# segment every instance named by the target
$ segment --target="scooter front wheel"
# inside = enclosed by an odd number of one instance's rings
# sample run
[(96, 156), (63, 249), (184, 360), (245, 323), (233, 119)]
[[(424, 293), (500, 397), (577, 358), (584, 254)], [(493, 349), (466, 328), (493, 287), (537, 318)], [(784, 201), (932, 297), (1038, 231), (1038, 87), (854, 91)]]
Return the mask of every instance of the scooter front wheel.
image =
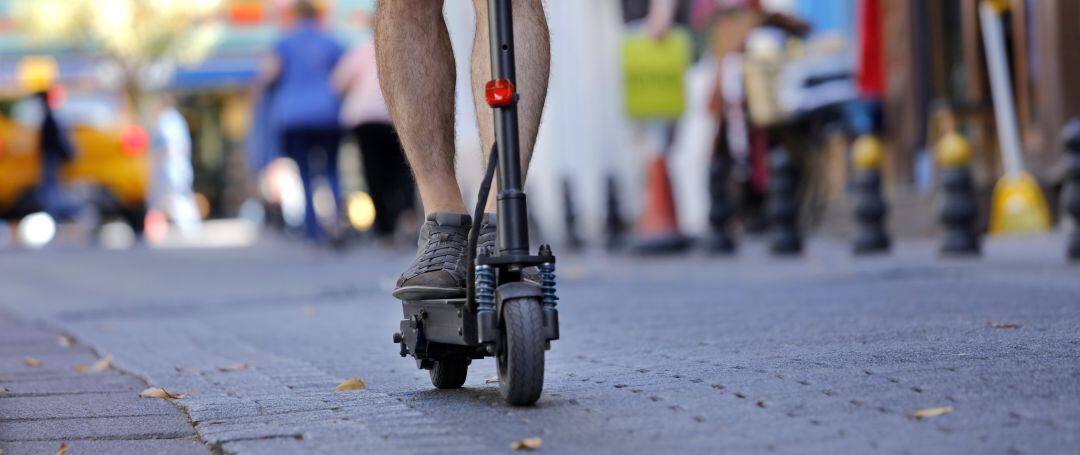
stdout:
[(503, 329), (500, 336), (501, 347), (497, 359), (498, 372), (501, 395), (508, 404), (516, 406), (526, 406), (535, 403), (539, 398), (543, 387), (545, 339), (541, 306), (538, 300), (530, 298), (507, 300), (503, 305)]

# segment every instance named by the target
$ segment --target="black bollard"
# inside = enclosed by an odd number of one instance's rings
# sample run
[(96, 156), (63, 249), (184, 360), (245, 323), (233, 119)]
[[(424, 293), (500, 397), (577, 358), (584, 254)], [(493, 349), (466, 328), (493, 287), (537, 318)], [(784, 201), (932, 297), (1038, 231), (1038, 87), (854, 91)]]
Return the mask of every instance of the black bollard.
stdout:
[(940, 218), (945, 226), (945, 239), (940, 251), (943, 256), (970, 256), (979, 255), (981, 251), (981, 241), (977, 226), (978, 211), (970, 172), (968, 166), (971, 156), (971, 150), (965, 138), (956, 132), (952, 132), (945, 135), (937, 145), (937, 160), (942, 167), (941, 180), (944, 187), (944, 202)]
[(730, 172), (730, 159), (723, 153), (714, 153), (711, 159), (709, 174), (709, 185), (710, 203), (709, 220), (711, 231), (711, 236), (706, 246), (710, 252), (721, 254), (730, 254), (734, 252), (736, 247), (730, 232), (729, 222), (733, 212), (733, 208), (728, 196), (728, 179)]
[(605, 246), (607, 250), (611, 251), (621, 248), (625, 243), (625, 236), (626, 226), (622, 216), (619, 202), (617, 185), (614, 176), (609, 175), (606, 184), (606, 208), (605, 229), (606, 239)]
[(855, 215), (858, 227), (854, 245), (854, 254), (861, 255), (889, 252), (890, 240), (885, 232), (884, 224), (887, 208), (881, 189), (881, 167), (883, 163), (884, 155), (880, 141), (872, 135), (866, 135), (859, 138), (853, 146), (853, 162), (856, 172), (854, 181), (855, 191)]
[(1065, 193), (1066, 211), (1071, 215), (1073, 222), (1073, 229), (1068, 246), (1068, 258), (1072, 261), (1080, 261), (1080, 118), (1074, 118), (1063, 127), (1062, 138), (1068, 156), (1066, 170), (1066, 186)]
[(567, 245), (571, 251), (579, 251), (584, 247), (584, 243), (578, 232), (576, 211), (572, 195), (571, 185), (569, 179), (564, 178), (562, 182), (562, 187), (564, 207), (564, 221)]
[(769, 157), (770, 170), (766, 208), (770, 223), (771, 250), (774, 255), (788, 256), (800, 254), (802, 250), (802, 241), (798, 228), (798, 204), (796, 199), (797, 177), (797, 168), (787, 149), (781, 146), (773, 148), (770, 152)]

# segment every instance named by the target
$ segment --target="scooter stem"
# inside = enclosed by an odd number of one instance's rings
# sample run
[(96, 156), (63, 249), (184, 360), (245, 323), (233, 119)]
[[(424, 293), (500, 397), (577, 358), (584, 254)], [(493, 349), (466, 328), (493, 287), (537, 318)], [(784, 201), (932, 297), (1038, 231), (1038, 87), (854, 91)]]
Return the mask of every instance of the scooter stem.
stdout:
[[(515, 91), (512, 102), (504, 106), (494, 107), (494, 123), (498, 161), (497, 232), (497, 255), (529, 255), (526, 203), (522, 180), (517, 104), (517, 95)], [(492, 81), (507, 81), (516, 88), (516, 73), (511, 0), (488, 0), (489, 30), (492, 76)]]

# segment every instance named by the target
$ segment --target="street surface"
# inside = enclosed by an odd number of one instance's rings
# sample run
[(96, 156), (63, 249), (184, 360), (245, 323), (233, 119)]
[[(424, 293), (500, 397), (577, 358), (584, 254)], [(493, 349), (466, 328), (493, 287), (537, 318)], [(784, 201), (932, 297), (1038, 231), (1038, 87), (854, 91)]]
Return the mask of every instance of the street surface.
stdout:
[[(902, 242), (888, 258), (852, 259), (843, 244), (814, 241), (803, 259), (770, 259), (761, 243), (747, 242), (737, 258), (712, 258), (700, 253), (677, 258), (645, 259), (591, 253), (559, 256), (562, 337), (548, 353), (545, 393), (535, 408), (510, 408), (500, 402), (492, 359), (475, 362), (464, 390), (434, 391), (427, 377), (390, 342), (402, 313), (388, 292), (410, 256), (364, 247), (343, 254), (319, 253), (269, 237), (248, 248), (104, 251), (65, 248), (0, 252), (0, 388), (0, 447), (5, 455), (54, 452), (63, 442), (76, 453), (507, 453), (516, 439), (542, 437), (541, 453), (884, 453), (1075, 454), (1080, 444), (1080, 267), (1065, 265), (1061, 236), (991, 242), (982, 260), (940, 260), (932, 242)], [(136, 396), (149, 385), (187, 396), (174, 401)], [(74, 367), (111, 355), (112, 371), (79, 373)], [(334, 387), (347, 378), (362, 378), (368, 389), (335, 393)], [(55, 341), (62, 332), (77, 341), (66, 348)], [(913, 413), (932, 408), (940, 415), (916, 418)], [(26, 356), (42, 361), (36, 369), (26, 365)]]

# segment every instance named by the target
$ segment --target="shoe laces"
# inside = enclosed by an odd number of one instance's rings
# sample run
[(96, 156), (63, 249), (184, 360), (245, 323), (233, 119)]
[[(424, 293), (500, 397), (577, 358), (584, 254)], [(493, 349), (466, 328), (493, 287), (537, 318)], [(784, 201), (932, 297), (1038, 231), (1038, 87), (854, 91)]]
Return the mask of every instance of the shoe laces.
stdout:
[(445, 227), (434, 225), (416, 264), (416, 273), (419, 274), (437, 270), (456, 271), (459, 261), (463, 256), (467, 241), (467, 235), (458, 227)]

